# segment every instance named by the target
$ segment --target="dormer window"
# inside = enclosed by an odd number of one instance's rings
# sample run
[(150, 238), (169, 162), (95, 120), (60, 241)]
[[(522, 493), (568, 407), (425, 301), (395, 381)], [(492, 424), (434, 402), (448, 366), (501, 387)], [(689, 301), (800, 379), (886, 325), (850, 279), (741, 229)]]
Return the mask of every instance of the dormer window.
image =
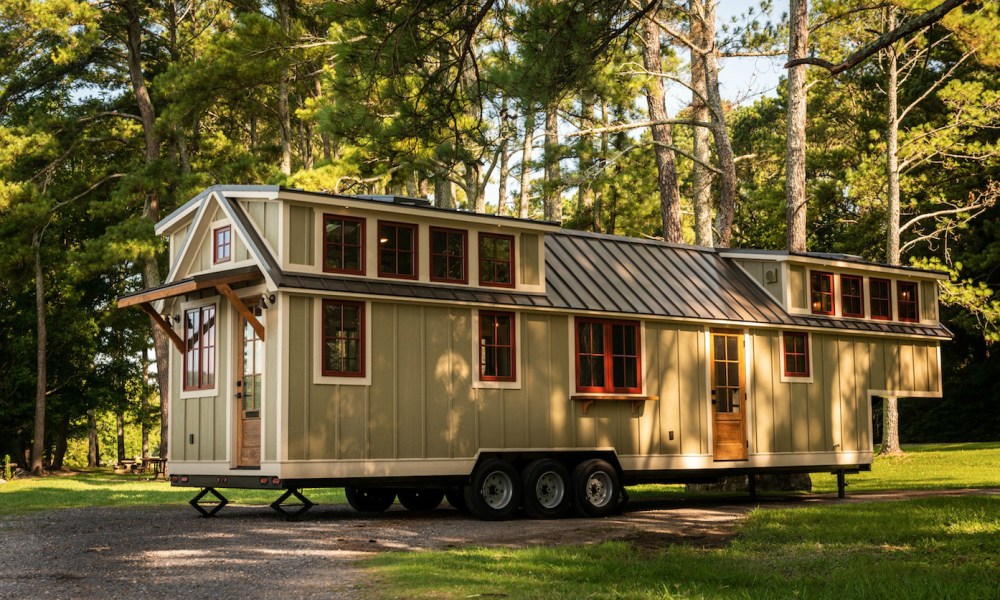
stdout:
[(231, 227), (227, 225), (213, 230), (213, 264), (217, 264), (227, 262), (231, 260), (232, 241), (231, 232)]
[(820, 272), (813, 271), (810, 275), (810, 290), (811, 310), (813, 314), (831, 315), (835, 313), (834, 300), (834, 278), (832, 273)]
[(919, 322), (919, 310), (918, 287), (916, 283), (899, 281), (897, 284), (898, 306), (898, 320), (906, 322)]
[(845, 317), (863, 318), (865, 316), (864, 303), (863, 278), (861, 276), (841, 274), (841, 297), (842, 315)]
[(360, 218), (332, 215), (324, 215), (324, 237), (323, 268), (324, 272), (363, 275), (365, 271), (364, 252), (365, 226), (365, 220)]
[(432, 281), (456, 283), (468, 283), (467, 268), (467, 231), (430, 227), (430, 277)]
[(499, 287), (514, 287), (514, 236), (485, 233), (481, 233), (479, 237), (479, 277), (480, 285)]
[(892, 316), (891, 295), (891, 283), (889, 280), (872, 278), (869, 283), (870, 293), (870, 300), (871, 318), (878, 320), (891, 320)]
[(411, 224), (386, 222), (380, 221), (378, 225), (378, 276), (383, 277), (417, 279), (417, 225)]

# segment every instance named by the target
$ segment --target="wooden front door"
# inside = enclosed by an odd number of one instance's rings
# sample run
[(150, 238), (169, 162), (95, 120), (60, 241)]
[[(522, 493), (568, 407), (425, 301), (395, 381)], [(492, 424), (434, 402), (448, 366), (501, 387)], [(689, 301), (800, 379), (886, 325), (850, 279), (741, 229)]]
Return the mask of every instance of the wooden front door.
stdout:
[(748, 456), (746, 430), (746, 398), (743, 336), (740, 331), (711, 331), (712, 344), (711, 369), (711, 397), (713, 420), (714, 460), (746, 460)]
[[(260, 464), (261, 437), (260, 416), (262, 401), (262, 375), (264, 363), (264, 344), (253, 328), (243, 317), (239, 317), (237, 326), (236, 367), (235, 372), (237, 378), (235, 382), (236, 395), (237, 433), (237, 468), (258, 468)], [(261, 313), (259, 308), (247, 306), (259, 320)]]

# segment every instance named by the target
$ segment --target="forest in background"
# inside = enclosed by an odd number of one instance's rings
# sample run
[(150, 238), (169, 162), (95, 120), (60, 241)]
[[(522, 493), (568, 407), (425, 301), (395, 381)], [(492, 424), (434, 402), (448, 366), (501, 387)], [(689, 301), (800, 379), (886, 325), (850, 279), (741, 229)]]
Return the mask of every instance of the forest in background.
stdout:
[[(167, 451), (156, 445), (168, 406), (159, 401), (165, 345), (140, 311), (115, 309), (116, 296), (160, 283), (167, 267), (164, 241), (153, 236), (153, 223), (209, 185), (269, 183), (336, 193), (426, 196), (442, 207), (561, 221), (564, 227), (706, 245), (848, 253), (877, 261), (947, 269), (953, 280), (942, 289), (942, 317), (956, 338), (944, 346), (945, 399), (900, 401), (900, 436), (903, 442), (996, 440), (1000, 433), (1000, 365), (997, 354), (1000, 271), (1000, 157), (996, 154), (1000, 121), (1000, 18), (997, 3), (929, 0), (763, 3), (728, 21), (717, 17), (714, 0), (360, 0), (352, 2), (321, 0), (0, 0), (0, 453), (27, 469), (35, 461), (59, 469), (76, 442), (89, 439), (89, 463)], [(722, 95), (718, 74), (746, 56), (799, 59), (772, 94), (748, 101)], [(802, 161), (792, 161), (795, 122), (788, 114), (806, 118)], [(910, 30), (872, 50), (872, 44), (910, 24)], [(789, 227), (788, 206), (804, 220)]]

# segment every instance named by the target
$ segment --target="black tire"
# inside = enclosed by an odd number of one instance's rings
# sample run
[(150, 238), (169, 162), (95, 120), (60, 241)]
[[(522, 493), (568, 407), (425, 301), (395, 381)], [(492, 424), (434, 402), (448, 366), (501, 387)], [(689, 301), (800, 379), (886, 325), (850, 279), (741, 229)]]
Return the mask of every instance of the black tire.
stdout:
[(581, 463), (574, 469), (572, 481), (573, 493), (573, 503), (577, 511), (581, 516), (590, 517), (602, 517), (610, 515), (617, 509), (618, 499), (621, 493), (620, 481), (616, 470), (606, 461), (599, 459), (590, 459)]
[(416, 512), (426, 512), (435, 510), (441, 503), (444, 497), (444, 493), (442, 490), (423, 488), (417, 488), (413, 489), (402, 489), (397, 491), (397, 497), (401, 505), (408, 510)]
[(449, 504), (463, 514), (471, 514), (464, 495), (464, 486), (458, 488), (450, 489), (445, 492), (445, 496)]
[(540, 459), (531, 463), (524, 472), (522, 477), (523, 487), (523, 506), (525, 513), (534, 518), (541, 519), (555, 519), (564, 515), (572, 504), (571, 477), (565, 466), (555, 460), (547, 459)]
[(365, 513), (380, 513), (385, 511), (393, 504), (396, 495), (395, 490), (384, 488), (361, 488), (345, 487), (345, 495), (348, 502), (355, 510)]
[(511, 464), (499, 459), (489, 459), (480, 464), (473, 473), (470, 484), (464, 488), (464, 498), (472, 515), (480, 519), (493, 521), (510, 519), (520, 506), (522, 491), (521, 480), (516, 470)]

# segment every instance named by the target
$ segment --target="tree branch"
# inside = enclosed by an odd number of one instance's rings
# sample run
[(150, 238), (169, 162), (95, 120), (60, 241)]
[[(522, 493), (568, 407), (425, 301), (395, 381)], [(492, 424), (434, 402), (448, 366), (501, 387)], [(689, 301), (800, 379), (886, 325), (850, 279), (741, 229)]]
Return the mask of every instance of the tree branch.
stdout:
[(697, 121), (689, 119), (665, 119), (667, 120), (648, 121), (644, 121), (614, 125), (610, 126), (580, 130), (566, 134), (565, 137), (570, 138), (596, 134), (611, 133), (661, 125), (683, 125), (696, 126), (709, 128), (713, 125), (708, 122)]
[(817, 66), (827, 69), (833, 77), (855, 66), (879, 51), (915, 32), (937, 22), (953, 9), (965, 3), (968, 0), (944, 0), (940, 5), (918, 16), (905, 22), (898, 27), (880, 36), (870, 43), (860, 48), (846, 58), (843, 62), (836, 64), (820, 58), (808, 57), (788, 61), (783, 67), (788, 68), (800, 65), (808, 65)]

